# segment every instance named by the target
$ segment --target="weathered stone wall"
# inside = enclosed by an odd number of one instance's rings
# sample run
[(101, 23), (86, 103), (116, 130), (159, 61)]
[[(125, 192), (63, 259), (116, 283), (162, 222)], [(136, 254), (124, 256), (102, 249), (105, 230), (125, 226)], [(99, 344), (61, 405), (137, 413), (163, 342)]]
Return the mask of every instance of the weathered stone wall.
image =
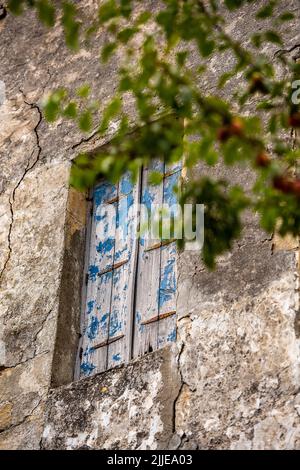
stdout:
[[(178, 299), (178, 340), (174, 347), (155, 352), (126, 366), (72, 384), (78, 336), (85, 222), (85, 198), (68, 191), (70, 162), (80, 148), (92, 149), (101, 143), (94, 138), (83, 140), (73, 124), (59, 121), (49, 126), (41, 116), (40, 101), (45, 92), (61, 85), (75, 88), (88, 81), (94, 86), (94, 97), (104, 102), (114, 92), (116, 64), (113, 60), (105, 67), (99, 64), (90, 48), (72, 56), (66, 49), (60, 29), (46, 30), (29, 13), (19, 19), (8, 15), (0, 24), (0, 78), (6, 85), (6, 100), (0, 108), (0, 215), (1, 219), (0, 242), (0, 448), (108, 448), (210, 448), (300, 449), (300, 382), (298, 280), (298, 243), (292, 240), (269, 239), (259, 230), (255, 219), (247, 215), (244, 234), (231, 253), (221, 258), (216, 272), (208, 273), (201, 264), (197, 254), (185, 252), (179, 256)], [(242, 38), (257, 27), (250, 13), (249, 5), (231, 21), (230, 29), (236, 38)], [(243, 168), (226, 170), (218, 166), (213, 170), (234, 182), (250, 184), (252, 176)], [(209, 75), (202, 85), (212, 88), (218, 72), (230, 66), (230, 59), (211, 61)], [(285, 32), (285, 49), (300, 43), (298, 18), (293, 27)], [(82, 15), (90, 15), (97, 1), (82, 1)], [(282, 1), (282, 10), (290, 8), (299, 16), (298, 1)], [(274, 56), (275, 48), (270, 46), (270, 54)], [(197, 171), (208, 171), (199, 167)]]

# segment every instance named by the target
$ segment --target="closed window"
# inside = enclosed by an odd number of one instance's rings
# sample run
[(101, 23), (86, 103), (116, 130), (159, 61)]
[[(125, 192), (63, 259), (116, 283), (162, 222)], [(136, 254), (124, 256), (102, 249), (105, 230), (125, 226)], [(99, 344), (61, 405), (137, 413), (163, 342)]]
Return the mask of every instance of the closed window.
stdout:
[[(101, 372), (127, 362), (132, 359), (162, 347), (176, 339), (176, 240), (161, 234), (157, 227), (158, 223), (152, 220), (153, 233), (147, 232), (143, 226), (147, 220), (149, 225), (153, 212), (158, 215), (158, 208), (171, 208), (176, 206), (176, 196), (172, 188), (178, 184), (182, 165), (169, 166), (160, 161), (153, 161), (149, 167), (143, 169), (137, 182), (133, 185), (129, 174), (124, 175), (119, 183), (114, 185), (106, 181), (100, 183), (92, 190), (92, 212), (89, 230), (86, 269), (86, 297), (83, 315), (82, 341), (80, 348), (80, 376), (86, 376)], [(156, 186), (149, 184), (149, 173), (160, 172), (163, 176), (162, 182)], [(140, 235), (136, 236), (139, 229)]]

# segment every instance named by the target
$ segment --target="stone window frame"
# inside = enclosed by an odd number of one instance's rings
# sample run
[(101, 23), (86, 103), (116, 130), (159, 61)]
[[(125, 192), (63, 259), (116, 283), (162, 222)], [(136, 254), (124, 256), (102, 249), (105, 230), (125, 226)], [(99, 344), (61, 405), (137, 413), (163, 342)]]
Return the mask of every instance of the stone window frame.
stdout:
[[(90, 190), (80, 191), (69, 186), (68, 196), (66, 204), (65, 219), (63, 257), (61, 268), (58, 314), (50, 383), (52, 389), (81, 380), (88, 380), (89, 377), (79, 378), (80, 350), (79, 345), (81, 341), (82, 333), (83, 310), (85, 299), (86, 284), (85, 280), (87, 244), (89, 239), (92, 205)], [(99, 145), (95, 145), (86, 152), (91, 155), (108, 147), (111, 143), (111, 137)], [(187, 174), (183, 156), (180, 180), (180, 184)], [(125, 366), (136, 360), (140, 360), (144, 356), (140, 356), (124, 364)], [(139, 131), (137, 127), (129, 133), (133, 135)], [(70, 165), (74, 164), (75, 156)], [(100, 373), (114, 369), (109, 369)]]

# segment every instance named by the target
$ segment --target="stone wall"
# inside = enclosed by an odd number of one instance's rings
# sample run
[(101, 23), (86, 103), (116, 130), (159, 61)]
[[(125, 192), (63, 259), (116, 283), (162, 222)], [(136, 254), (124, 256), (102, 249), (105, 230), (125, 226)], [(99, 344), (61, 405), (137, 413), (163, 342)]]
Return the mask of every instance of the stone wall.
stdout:
[[(80, 149), (92, 149), (101, 144), (96, 137), (83, 139), (73, 124), (59, 121), (52, 125), (45, 123), (40, 110), (40, 102), (45, 93), (61, 85), (75, 88), (88, 81), (94, 86), (94, 97), (104, 102), (114, 93), (117, 58), (104, 67), (95, 58), (96, 45), (72, 55), (65, 48), (61, 29), (48, 30), (38, 24), (31, 12), (18, 19), (9, 15), (0, 22), (0, 78), (6, 85), (6, 99), (0, 110), (0, 215), (1, 219), (0, 242), (0, 449), (57, 448), (116, 448), (249, 449), (300, 449), (300, 383), (298, 279), (298, 241), (270, 239), (259, 230), (255, 218), (246, 215), (243, 237), (229, 254), (219, 259), (217, 271), (210, 273), (203, 268), (197, 254), (185, 252), (179, 256), (178, 297), (178, 340), (174, 347), (152, 353), (126, 366), (77, 382), (72, 382), (79, 331), (84, 234), (85, 230), (85, 198), (69, 190), (68, 181), (71, 161)], [(237, 39), (256, 29), (247, 5), (231, 22), (230, 29)], [(218, 166), (213, 171), (233, 181), (250, 183), (252, 175), (241, 168), (227, 170)], [(212, 61), (204, 86), (212, 88), (220, 70), (230, 66), (230, 58)], [(292, 28), (285, 32), (285, 50), (299, 43), (299, 17)], [(81, 1), (83, 15), (91, 15), (97, 1)], [(282, 1), (282, 10), (291, 7), (298, 16), (298, 1)], [(270, 47), (270, 54), (274, 55), (274, 46)]]

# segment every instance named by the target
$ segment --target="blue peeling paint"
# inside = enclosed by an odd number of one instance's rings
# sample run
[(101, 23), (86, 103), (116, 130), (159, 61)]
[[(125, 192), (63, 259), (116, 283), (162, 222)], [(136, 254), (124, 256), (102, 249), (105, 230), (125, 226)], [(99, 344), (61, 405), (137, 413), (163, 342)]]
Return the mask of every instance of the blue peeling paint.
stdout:
[(136, 314), (136, 322), (139, 323), (141, 322), (141, 316), (140, 312), (137, 311)]
[(105, 314), (101, 317), (100, 322), (102, 324), (106, 322), (108, 318), (108, 313)]
[(102, 334), (106, 335), (107, 333), (108, 327), (108, 323), (109, 313), (106, 313), (102, 315), (100, 319), (99, 326), (102, 333)]
[(145, 327), (145, 325), (142, 325), (141, 322), (142, 319), (141, 314), (139, 311), (136, 311), (136, 323), (138, 326), (140, 333), (142, 333), (144, 331)]
[(151, 206), (154, 200), (154, 194), (151, 194), (151, 193), (148, 188), (146, 188), (143, 195), (142, 200), (142, 204), (144, 204), (147, 208), (149, 211), (151, 208)]
[(164, 203), (168, 204), (170, 206), (174, 206), (177, 202), (177, 197), (175, 191), (174, 193), (174, 189), (178, 184), (178, 178), (179, 174), (175, 173), (170, 176), (166, 179), (166, 182), (164, 190)]
[(106, 212), (105, 214), (99, 215), (96, 214), (94, 218), (96, 220), (94, 221), (100, 222), (106, 219), (107, 215)]
[(149, 169), (151, 170), (158, 171), (162, 173), (164, 172), (164, 162), (158, 159), (154, 159), (153, 161), (152, 159)]
[(128, 209), (132, 206), (134, 202), (134, 198), (132, 194), (129, 194), (126, 199), (127, 203), (127, 207)]
[(167, 340), (169, 342), (175, 342), (176, 340), (176, 328), (174, 328), (172, 332), (168, 335)]
[(109, 252), (113, 249), (114, 245), (114, 240), (113, 238), (109, 238), (103, 242), (101, 241), (96, 248), (97, 252), (101, 254), (105, 254)]
[(93, 283), (96, 279), (97, 275), (99, 272), (99, 268), (95, 265), (90, 265), (89, 268), (89, 278)]
[(94, 190), (94, 203), (96, 207), (103, 203), (109, 199), (111, 199), (116, 193), (116, 186), (108, 182), (104, 182)]
[(95, 365), (87, 361), (85, 362), (83, 362), (80, 367), (81, 371), (86, 375), (90, 375), (96, 367), (95, 366)]
[(133, 188), (130, 175), (125, 175), (127, 176), (123, 177), (120, 183), (120, 190), (122, 194), (127, 194), (131, 192)]
[(113, 278), (113, 284), (115, 287), (118, 282), (119, 282), (122, 269), (124, 269), (124, 267), (123, 266), (119, 268), (114, 271)]
[(127, 225), (128, 211), (127, 206), (126, 199), (122, 199), (120, 202), (116, 216), (116, 228), (122, 227), (123, 231), (126, 230)]
[(159, 293), (159, 304), (161, 307), (164, 303), (173, 298), (173, 295), (176, 291), (176, 282), (174, 266), (175, 262), (175, 258), (172, 258), (167, 261), (167, 265), (165, 266), (163, 274), (161, 278)]
[(118, 312), (119, 311), (115, 310), (111, 313), (110, 319), (109, 332), (109, 336), (112, 337), (118, 332), (121, 331), (122, 327), (122, 325), (118, 318)]
[(87, 329), (87, 335), (90, 340), (91, 340), (95, 339), (98, 333), (99, 327), (99, 320), (94, 316), (93, 315), (90, 323)]
[(88, 302), (87, 305), (87, 315), (89, 315), (92, 311), (94, 307), (95, 303), (95, 300), (92, 300)]
[(118, 261), (127, 249), (127, 244), (120, 250), (116, 251), (115, 256), (115, 261)]
[[(101, 281), (101, 285), (106, 284), (111, 280), (112, 276), (112, 272), (110, 271), (105, 273), (100, 276)], [(107, 267), (109, 267), (108, 265)]]
[(120, 353), (113, 355), (113, 357), (112, 357), (114, 361), (120, 361), (121, 360)]
[(87, 347), (83, 354), (84, 357), (86, 358), (95, 352), (95, 351), (94, 347)]

